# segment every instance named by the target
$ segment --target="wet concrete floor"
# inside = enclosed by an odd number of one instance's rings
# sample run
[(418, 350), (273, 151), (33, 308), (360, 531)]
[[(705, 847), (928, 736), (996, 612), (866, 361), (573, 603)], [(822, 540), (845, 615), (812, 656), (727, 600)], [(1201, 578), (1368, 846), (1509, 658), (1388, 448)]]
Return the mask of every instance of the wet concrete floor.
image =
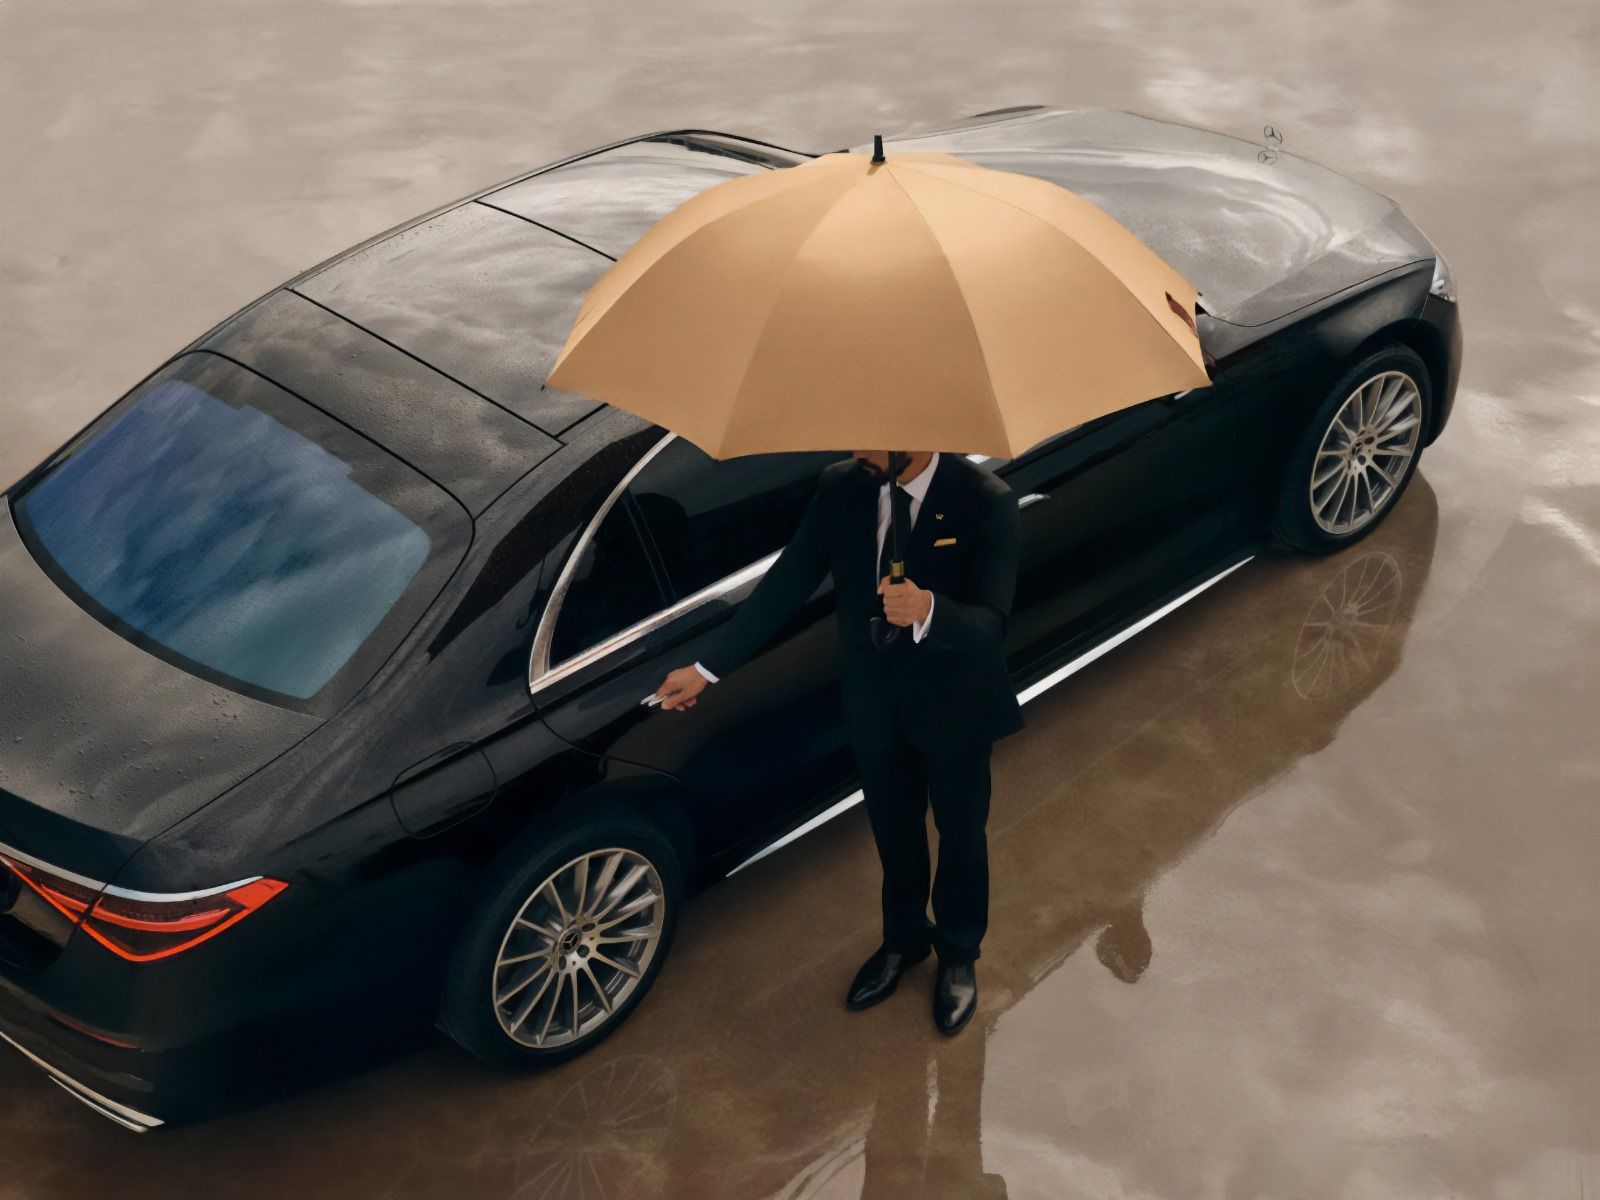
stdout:
[(1600, 195), (1600, 26), (1589, 3), (1157, 3), (598, 5), (3, 0), (0, 12), (0, 479), (10, 482), (196, 333), (302, 268), (403, 218), (557, 156), (648, 128), (712, 126), (816, 151), (1017, 102), (1122, 108), (1253, 138), (1268, 121), (1300, 152), (1388, 193), (1443, 247), (1458, 277), (1468, 341), (1455, 417), (1389, 521), (1362, 544), (1330, 559), (1258, 559), (1026, 707), (1028, 730), (996, 746), (991, 844), (994, 890), (977, 1019), (953, 1041), (930, 1028), (925, 963), (884, 1006), (851, 1015), (838, 1002), (850, 974), (876, 941), (877, 862), (859, 807), (693, 903), (669, 965), (644, 1007), (600, 1049), (563, 1069), (524, 1080), (497, 1075), (439, 1039), (388, 1065), (263, 1110), (139, 1139), (93, 1117), (14, 1055), (0, 1055), (0, 1197), (236, 1197), (1057, 1198), (1575, 1198), (1600, 1194), (1600, 1037), (1596, 1026), (1600, 756), (1600, 291), (1592, 204)]

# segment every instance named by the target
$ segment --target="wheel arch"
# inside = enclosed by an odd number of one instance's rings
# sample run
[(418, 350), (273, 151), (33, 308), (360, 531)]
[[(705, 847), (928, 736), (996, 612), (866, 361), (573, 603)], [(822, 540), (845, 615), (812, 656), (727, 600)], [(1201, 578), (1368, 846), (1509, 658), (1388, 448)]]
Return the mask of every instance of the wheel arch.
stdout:
[(1423, 381), (1425, 392), (1425, 420), (1420, 443), (1425, 447), (1436, 438), (1438, 426), (1438, 383), (1445, 378), (1448, 365), (1448, 350), (1438, 332), (1420, 318), (1413, 317), (1389, 323), (1373, 331), (1352, 349), (1346, 360), (1346, 369), (1373, 353), (1390, 345), (1402, 345), (1416, 353), (1422, 361), (1428, 377)]
[[(700, 845), (689, 811), (692, 800), (683, 784), (673, 776), (657, 771), (585, 755), (588, 760), (585, 778), (569, 780), (567, 787), (554, 789), (556, 794), (542, 793), (530, 781), (524, 786), (513, 785), (509, 794), (498, 797), (489, 812), (499, 809), (502, 847), (493, 857), (493, 863), (527, 853), (532, 843), (577, 820), (603, 815), (607, 810), (639, 816), (659, 831), (676, 852), (686, 883), (699, 878)], [(611, 777), (601, 774), (619, 766), (623, 771)]]
[(669, 774), (652, 772), (597, 783), (580, 790), (564, 802), (572, 812), (590, 812), (602, 807), (611, 807), (631, 812), (644, 818), (661, 832), (677, 854), (686, 885), (692, 890), (701, 875), (699, 840), (688, 812), (692, 800), (683, 784)]

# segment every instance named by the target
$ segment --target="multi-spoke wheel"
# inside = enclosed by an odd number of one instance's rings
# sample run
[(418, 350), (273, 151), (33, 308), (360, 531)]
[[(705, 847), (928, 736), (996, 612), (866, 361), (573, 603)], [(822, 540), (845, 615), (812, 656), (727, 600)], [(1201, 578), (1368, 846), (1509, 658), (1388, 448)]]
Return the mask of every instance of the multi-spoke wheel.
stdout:
[(1372, 522), (1385, 509), (1405, 474), (1419, 442), (1422, 408), (1421, 393), (1415, 381), (1406, 372), (1395, 370), (1372, 375), (1349, 394), (1325, 431), (1318, 448), (1309, 485), (1309, 500), (1314, 518), (1321, 529), (1332, 535), (1349, 534)]
[(537, 887), (506, 930), (494, 968), (494, 1005), (502, 1027), (511, 1038), (535, 1047), (558, 1047), (576, 1040), (611, 1017), (639, 983), (654, 956), (664, 924), (663, 884), (655, 867), (643, 855), (623, 847), (610, 847), (582, 854), (562, 866)]
[(463, 1046), (491, 1062), (530, 1066), (564, 1060), (591, 1047), (619, 1025), (650, 985), (669, 948), (681, 889), (679, 862), (672, 846), (647, 820), (617, 809), (532, 833), (506, 857), (469, 921), (445, 981), (439, 1026)]
[(1396, 345), (1371, 354), (1344, 375), (1325, 398), (1287, 465), (1272, 530), (1279, 543), (1326, 553), (1354, 542), (1369, 532), (1393, 506), (1417, 466), (1428, 415), (1428, 374), (1420, 358), (1407, 347)]

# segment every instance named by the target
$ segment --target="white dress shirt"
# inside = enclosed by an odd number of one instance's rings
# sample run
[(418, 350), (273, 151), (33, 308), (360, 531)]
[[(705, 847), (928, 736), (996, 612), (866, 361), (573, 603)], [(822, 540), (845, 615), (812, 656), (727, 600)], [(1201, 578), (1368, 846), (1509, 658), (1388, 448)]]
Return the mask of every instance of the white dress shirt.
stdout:
[[(910, 495), (910, 520), (913, 527), (938, 462), (940, 452), (934, 451), (922, 471), (901, 485)], [(890, 483), (886, 481), (879, 487), (877, 524), (873, 587), (875, 591), (878, 584), (876, 568), (881, 555), (891, 518)], [(929, 612), (924, 620), (912, 622), (913, 642), (920, 642), (925, 634), (933, 614), (933, 597), (930, 596)], [(720, 679), (697, 661), (693, 665), (707, 680), (714, 683)]]

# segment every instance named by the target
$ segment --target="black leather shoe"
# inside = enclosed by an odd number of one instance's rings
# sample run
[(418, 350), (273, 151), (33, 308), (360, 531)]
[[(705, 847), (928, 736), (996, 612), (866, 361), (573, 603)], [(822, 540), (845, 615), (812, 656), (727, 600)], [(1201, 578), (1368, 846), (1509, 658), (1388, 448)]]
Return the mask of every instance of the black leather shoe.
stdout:
[(846, 1005), (853, 1010), (863, 1009), (882, 1001), (895, 990), (900, 973), (907, 967), (928, 957), (931, 952), (931, 946), (912, 954), (891, 951), (880, 945), (858, 970), (847, 994)]
[(933, 995), (933, 1012), (935, 1024), (942, 1033), (951, 1034), (958, 1032), (972, 1016), (976, 1008), (977, 990), (974, 963), (947, 966), (941, 963), (937, 972)]

